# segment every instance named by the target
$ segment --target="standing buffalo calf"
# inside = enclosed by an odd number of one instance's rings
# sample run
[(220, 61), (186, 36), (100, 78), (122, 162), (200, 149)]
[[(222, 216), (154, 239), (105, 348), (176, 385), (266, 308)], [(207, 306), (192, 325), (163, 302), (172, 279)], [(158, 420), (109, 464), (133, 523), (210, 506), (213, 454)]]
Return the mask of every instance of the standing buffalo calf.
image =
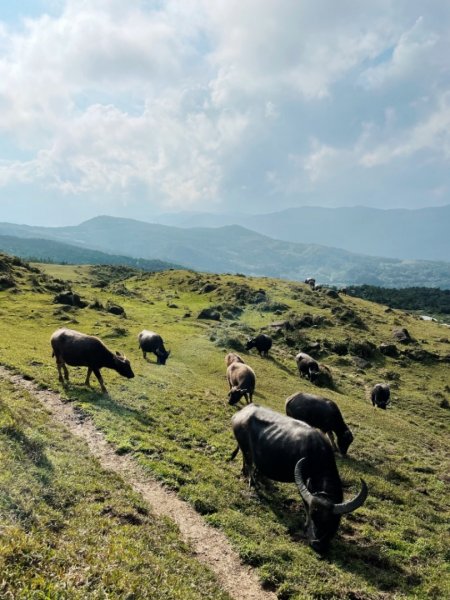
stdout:
[(272, 346), (272, 339), (268, 335), (260, 334), (255, 337), (248, 340), (246, 346), (246, 350), (249, 350), (255, 347), (261, 356), (268, 356), (269, 351)]
[(319, 367), (317, 361), (307, 354), (300, 351), (295, 358), (297, 365), (299, 371), (300, 377), (306, 377), (312, 382), (316, 379), (320, 372)]
[(344, 456), (353, 440), (353, 434), (345, 423), (339, 408), (335, 402), (320, 396), (306, 393), (297, 393), (287, 398), (285, 405), (286, 414), (295, 419), (306, 422), (308, 424), (321, 430), (328, 435), (334, 449), (337, 450), (333, 434), (336, 433), (338, 449)]
[(382, 409), (386, 409), (390, 401), (390, 388), (388, 384), (377, 383), (373, 388), (371, 392), (371, 400), (373, 406), (377, 406)]
[(108, 349), (99, 338), (81, 333), (70, 329), (62, 328), (55, 331), (51, 337), (52, 354), (55, 358), (60, 382), (64, 382), (62, 372), (63, 371), (66, 382), (70, 381), (66, 364), (70, 366), (84, 366), (88, 368), (85, 384), (89, 386), (91, 373), (93, 372), (100, 384), (103, 393), (107, 393), (100, 371), (101, 368), (108, 368), (113, 369), (123, 376), (129, 378), (133, 378), (134, 374), (131, 368), (129, 360), (118, 352), (115, 354)]
[(306, 424), (266, 408), (252, 404), (243, 408), (232, 417), (232, 427), (238, 446), (230, 458), (234, 458), (240, 449), (243, 455), (243, 474), (249, 476), (249, 484), (255, 484), (255, 473), (276, 481), (296, 483), (303, 501), (307, 517), (306, 530), (309, 543), (316, 552), (324, 551), (337, 530), (342, 515), (352, 512), (363, 504), (367, 496), (367, 486), (361, 479), (362, 489), (356, 497), (344, 503), (342, 485), (337, 468), (333, 451), (328, 441), (322, 433)]
[(158, 334), (152, 331), (146, 330), (142, 330), (138, 336), (139, 346), (143, 353), (144, 360), (146, 357), (146, 353), (151, 352), (155, 354), (157, 358), (157, 364), (165, 365), (166, 361), (170, 354), (170, 351), (166, 351), (163, 341), (162, 337)]
[(230, 405), (235, 405), (244, 396), (247, 403), (252, 402), (252, 399), (255, 387), (256, 379), (253, 369), (243, 362), (239, 355), (230, 352), (225, 358), (227, 369), (226, 375), (230, 390), (228, 394), (228, 401)]

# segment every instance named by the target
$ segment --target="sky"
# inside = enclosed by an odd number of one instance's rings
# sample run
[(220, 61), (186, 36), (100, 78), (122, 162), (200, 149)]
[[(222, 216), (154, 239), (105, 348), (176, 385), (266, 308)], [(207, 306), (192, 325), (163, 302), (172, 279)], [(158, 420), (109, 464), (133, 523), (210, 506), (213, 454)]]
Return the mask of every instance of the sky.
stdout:
[(266, 213), (293, 206), (313, 205), (330, 207), (362, 205), (383, 208), (416, 208), (450, 204), (450, 2), (446, 0), (339, 0), (28, 0), (0, 2), (0, 221), (45, 225), (71, 225), (103, 213), (151, 221), (155, 214), (185, 210), (193, 211)]

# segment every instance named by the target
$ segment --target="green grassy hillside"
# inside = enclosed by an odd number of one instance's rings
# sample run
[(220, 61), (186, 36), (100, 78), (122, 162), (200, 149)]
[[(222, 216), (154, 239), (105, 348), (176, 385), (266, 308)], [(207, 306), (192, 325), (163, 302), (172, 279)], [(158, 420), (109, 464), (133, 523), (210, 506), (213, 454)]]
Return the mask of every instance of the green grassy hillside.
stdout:
[(106, 253), (82, 247), (46, 239), (32, 238), (26, 238), (4, 235), (0, 235), (0, 251), (30, 260), (48, 262), (75, 264), (97, 264), (122, 265), (147, 271), (158, 271), (173, 268), (183, 268), (178, 264), (165, 262), (160, 260), (145, 259)]
[[(244, 561), (255, 568), (264, 584), (283, 598), (358, 599), (442, 598), (450, 595), (448, 566), (449, 462), (450, 331), (445, 326), (420, 320), (396, 310), (351, 297), (334, 298), (325, 292), (312, 292), (306, 285), (271, 279), (206, 275), (180, 271), (133, 275), (102, 288), (92, 287), (98, 275), (88, 267), (49, 267), (48, 275), (3, 260), (3, 274), (11, 283), (0, 292), (0, 362), (49, 388), (59, 391), (80, 410), (89, 415), (120, 454), (128, 453), (148, 472), (174, 490), (201, 513), (207, 522), (224, 531)], [(347, 496), (353, 495), (362, 476), (370, 487), (366, 505), (344, 519), (326, 557), (320, 558), (306, 544), (302, 529), (304, 515), (300, 497), (294, 485), (269, 483), (255, 492), (240, 475), (241, 461), (227, 462), (235, 444), (229, 424), (235, 409), (227, 405), (224, 355), (233, 348), (257, 371), (256, 402), (283, 412), (286, 397), (296, 391), (320, 392), (337, 401), (356, 438), (346, 459), (336, 458)], [(84, 387), (85, 369), (71, 369), (71, 385), (60, 387), (49, 344), (50, 333), (62, 325), (100, 336), (112, 349), (126, 352), (136, 376), (129, 381), (108, 370), (103, 373), (109, 396), (101, 395), (96, 381), (90, 390)], [(80, 309), (53, 304), (54, 276), (89, 301), (116, 302), (125, 308), (126, 318), (88, 307)], [(160, 332), (172, 353), (166, 366), (157, 366), (152, 359), (145, 361), (137, 346), (137, 333), (145, 327)], [(310, 351), (326, 368), (321, 390), (296, 375), (294, 356), (300, 350)], [(247, 335), (262, 330), (271, 332), (275, 343), (268, 360), (242, 350)], [(392, 391), (392, 406), (387, 412), (372, 408), (368, 398), (369, 388), (378, 381), (389, 381)], [(405, 346), (395, 342), (392, 330), (406, 326), (414, 342)], [(387, 357), (378, 350), (382, 342), (397, 343), (398, 357)], [(196, 318), (203, 308), (212, 308), (221, 315), (219, 322)], [(12, 395), (7, 403), (14, 411), (19, 400)], [(33, 419), (27, 420), (27, 431), (33, 436)], [(20, 523), (12, 537), (24, 535)], [(34, 541), (35, 531), (26, 533)]]

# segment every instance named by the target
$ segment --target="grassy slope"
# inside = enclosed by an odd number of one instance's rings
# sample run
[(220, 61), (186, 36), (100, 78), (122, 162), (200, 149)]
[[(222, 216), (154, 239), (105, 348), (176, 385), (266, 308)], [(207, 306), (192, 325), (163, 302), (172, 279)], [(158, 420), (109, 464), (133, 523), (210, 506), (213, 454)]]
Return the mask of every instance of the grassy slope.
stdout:
[(177, 529), (167, 521), (153, 517), (139, 497), (125, 486), (119, 478), (103, 471), (91, 457), (83, 444), (52, 423), (43, 408), (31, 397), (22, 391), (17, 391), (8, 383), (0, 381), (0, 454), (2, 458), (0, 479), (0, 598), (125, 598), (178, 599), (229, 598), (220, 592), (211, 575), (191, 556), (187, 547), (179, 541)]
[[(199, 321), (195, 318), (200, 308), (221, 302), (229, 292), (228, 283), (246, 284), (256, 289), (263, 286), (273, 301), (286, 301), (297, 314), (310, 313), (328, 317), (330, 325), (303, 331), (303, 341), (356, 339), (389, 342), (393, 326), (404, 325), (426, 350), (449, 353), (448, 330), (434, 323), (421, 322), (398, 311), (385, 314), (384, 307), (354, 298), (335, 300), (311, 292), (302, 285), (270, 280), (223, 276), (217, 279), (220, 291), (202, 295), (193, 289), (201, 276), (184, 272), (171, 272), (132, 278), (125, 283), (132, 295), (126, 297), (91, 289), (88, 268), (48, 266), (52, 272), (77, 282), (74, 288), (86, 298), (113, 299), (125, 307), (128, 319), (84, 309), (61, 314), (46, 292), (1, 292), (0, 317), (0, 354), (3, 362), (53, 389), (60, 389), (48, 342), (51, 332), (62, 324), (101, 336), (112, 348), (126, 351), (137, 377), (129, 382), (110, 372), (104, 372), (109, 398), (83, 388), (84, 370), (71, 369), (72, 384), (64, 393), (93, 418), (119, 452), (131, 452), (143, 466), (194, 505), (209, 522), (225, 531), (245, 561), (257, 568), (263, 580), (284, 598), (440, 598), (448, 595), (449, 575), (445, 570), (448, 503), (444, 487), (448, 483), (449, 411), (439, 405), (448, 395), (450, 381), (447, 362), (429, 364), (378, 357), (366, 371), (357, 368), (351, 358), (331, 354), (321, 360), (331, 368), (338, 389), (325, 393), (337, 401), (356, 436), (347, 459), (337, 459), (347, 493), (353, 494), (364, 476), (371, 494), (363, 507), (345, 519), (326, 559), (320, 559), (305, 544), (302, 535), (303, 510), (294, 485), (266, 485), (258, 496), (240, 477), (240, 461), (226, 463), (234, 444), (228, 421), (235, 410), (226, 405), (224, 351), (212, 339), (245, 338), (244, 332), (284, 318), (249, 306), (236, 324)], [(299, 381), (292, 358), (300, 348), (277, 344), (269, 361), (250, 354), (246, 358), (257, 373), (256, 402), (284, 411), (284, 399), (297, 390), (318, 391), (306, 381)], [(144, 327), (161, 331), (172, 354), (165, 368), (143, 360), (137, 348), (136, 334)], [(367, 400), (367, 385), (390, 378), (393, 390), (393, 409), (385, 412), (372, 409)], [(341, 303), (357, 312), (369, 329), (365, 330), (337, 323), (330, 310)]]
[(90, 249), (45, 239), (27, 238), (0, 235), (0, 249), (4, 252), (32, 260), (52, 261), (65, 262), (69, 264), (106, 264), (125, 265), (147, 271), (158, 271), (168, 269), (172, 267), (177, 268), (183, 268), (178, 264), (170, 263), (159, 260), (144, 259), (105, 253)]

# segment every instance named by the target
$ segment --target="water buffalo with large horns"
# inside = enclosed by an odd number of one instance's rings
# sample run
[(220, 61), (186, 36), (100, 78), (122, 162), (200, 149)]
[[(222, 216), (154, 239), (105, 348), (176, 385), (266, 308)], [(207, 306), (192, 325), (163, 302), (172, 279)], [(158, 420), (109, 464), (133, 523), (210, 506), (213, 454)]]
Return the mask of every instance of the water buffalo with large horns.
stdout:
[(89, 335), (73, 330), (65, 328), (60, 328), (53, 333), (51, 337), (52, 354), (55, 358), (60, 382), (64, 383), (62, 372), (64, 373), (65, 382), (69, 382), (69, 374), (66, 364), (72, 366), (84, 366), (88, 368), (85, 384), (89, 386), (91, 373), (94, 373), (101, 387), (102, 393), (107, 393), (100, 370), (102, 368), (109, 368), (115, 370), (121, 375), (127, 378), (133, 378), (134, 374), (131, 368), (129, 360), (118, 352), (114, 353), (108, 349), (102, 341), (97, 337)]
[(302, 422), (258, 405), (250, 404), (242, 409), (232, 417), (232, 426), (238, 445), (231, 458), (235, 457), (240, 449), (243, 455), (243, 474), (248, 476), (250, 485), (255, 484), (255, 473), (260, 474), (275, 481), (296, 483), (303, 501), (306, 512), (306, 533), (310, 546), (319, 553), (325, 550), (338, 529), (342, 515), (352, 512), (363, 504), (367, 496), (367, 485), (361, 480), (362, 488), (356, 497), (348, 501), (343, 501), (342, 483), (338, 472), (332, 447), (322, 432)]

